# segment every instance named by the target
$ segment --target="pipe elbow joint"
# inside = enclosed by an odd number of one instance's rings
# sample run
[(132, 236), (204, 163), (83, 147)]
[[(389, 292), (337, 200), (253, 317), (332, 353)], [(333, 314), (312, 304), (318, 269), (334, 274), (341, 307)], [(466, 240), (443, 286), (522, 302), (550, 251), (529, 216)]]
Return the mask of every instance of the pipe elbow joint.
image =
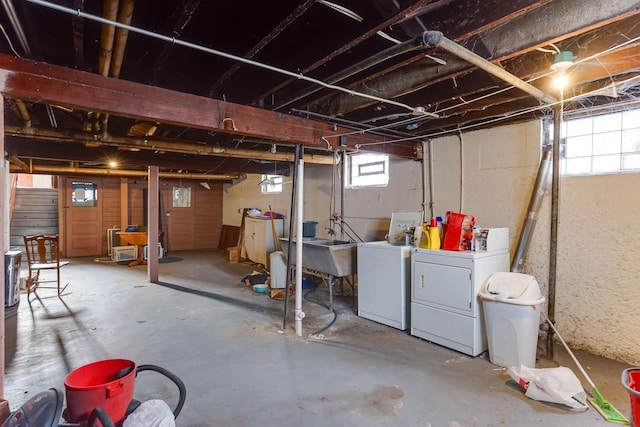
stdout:
[(439, 46), (444, 36), (443, 36), (442, 32), (438, 31), (425, 31), (422, 35), (422, 40), (425, 47), (429, 48), (433, 48)]

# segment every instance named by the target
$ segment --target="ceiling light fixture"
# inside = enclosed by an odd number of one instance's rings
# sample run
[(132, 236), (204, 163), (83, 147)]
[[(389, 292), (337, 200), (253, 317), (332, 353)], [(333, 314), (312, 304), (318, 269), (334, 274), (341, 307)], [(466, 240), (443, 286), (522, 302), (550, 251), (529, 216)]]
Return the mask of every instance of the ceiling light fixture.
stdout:
[(569, 66), (573, 65), (573, 61), (575, 57), (571, 51), (562, 51), (554, 55), (554, 63), (550, 66), (551, 70), (557, 71), (568, 68)]
[(568, 83), (568, 79), (564, 71), (569, 67), (573, 65), (573, 61), (575, 58), (574, 54), (570, 51), (561, 51), (554, 55), (554, 63), (550, 66), (551, 70), (558, 72), (553, 81), (554, 87), (561, 90), (565, 88)]

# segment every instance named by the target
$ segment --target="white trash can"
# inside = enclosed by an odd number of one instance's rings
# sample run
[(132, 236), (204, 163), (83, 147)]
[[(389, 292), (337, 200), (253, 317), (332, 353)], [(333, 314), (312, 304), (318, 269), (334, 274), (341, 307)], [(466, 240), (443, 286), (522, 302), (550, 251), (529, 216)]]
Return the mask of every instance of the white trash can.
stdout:
[(483, 304), (490, 360), (494, 364), (505, 367), (525, 365), (530, 368), (535, 368), (540, 316), (546, 298), (541, 295), (540, 288), (536, 280), (533, 276), (518, 273), (504, 272), (496, 272), (489, 277), (483, 286), (479, 294)]

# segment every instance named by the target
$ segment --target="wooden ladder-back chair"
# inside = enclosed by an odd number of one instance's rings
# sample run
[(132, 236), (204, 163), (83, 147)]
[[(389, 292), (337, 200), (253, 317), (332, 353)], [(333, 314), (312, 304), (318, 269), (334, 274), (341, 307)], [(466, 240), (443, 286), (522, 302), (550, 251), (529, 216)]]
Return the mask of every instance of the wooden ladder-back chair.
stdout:
[[(56, 283), (56, 287), (51, 286), (47, 288), (57, 289), (58, 297), (65, 290), (68, 284), (61, 288), (60, 279), (60, 268), (70, 262), (60, 260), (59, 241), (58, 235), (53, 236), (41, 235), (24, 236), (24, 242), (26, 255), (28, 266), (28, 274), (26, 286), (27, 290), (27, 299), (29, 300), (30, 294), (39, 288), (41, 283)], [(44, 279), (40, 277), (42, 270), (55, 270), (55, 279)]]

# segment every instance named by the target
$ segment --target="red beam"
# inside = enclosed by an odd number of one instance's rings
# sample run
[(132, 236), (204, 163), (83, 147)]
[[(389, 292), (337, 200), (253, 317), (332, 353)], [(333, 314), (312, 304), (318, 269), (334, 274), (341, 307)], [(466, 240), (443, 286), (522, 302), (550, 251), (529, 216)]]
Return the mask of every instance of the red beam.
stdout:
[[(0, 92), (10, 98), (26, 100), (32, 102), (59, 105), (87, 111), (94, 111), (124, 117), (149, 120), (176, 125), (222, 132), (288, 143), (302, 144), (309, 147), (324, 148), (340, 146), (338, 135), (352, 131), (347, 128), (256, 108), (111, 78), (34, 61), (0, 54)], [(363, 133), (348, 136), (347, 148), (386, 141), (385, 137)], [(397, 156), (415, 158), (414, 146), (383, 144), (384, 151)]]

